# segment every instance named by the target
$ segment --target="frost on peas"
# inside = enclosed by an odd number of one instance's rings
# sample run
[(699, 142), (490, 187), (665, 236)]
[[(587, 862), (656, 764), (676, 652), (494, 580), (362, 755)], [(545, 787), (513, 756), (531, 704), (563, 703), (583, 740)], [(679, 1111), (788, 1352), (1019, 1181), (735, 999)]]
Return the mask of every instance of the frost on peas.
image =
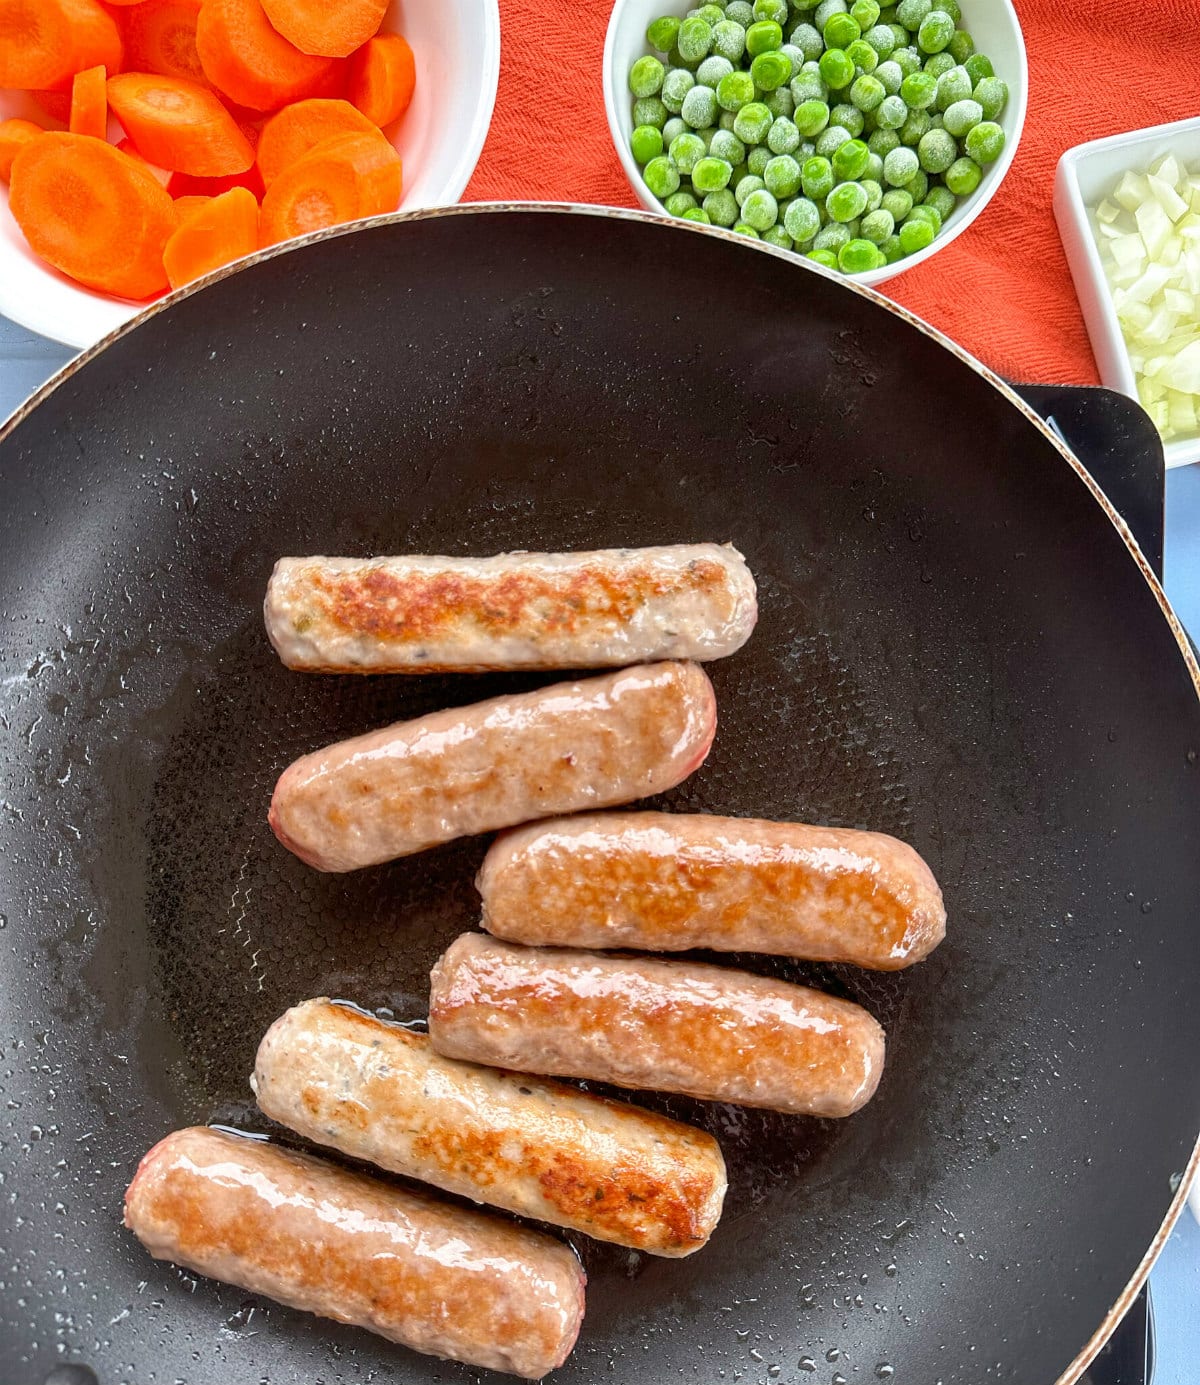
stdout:
[(835, 105), (830, 111), (830, 123), (846, 129), (850, 136), (856, 138), (863, 133), (865, 121), (863, 112), (850, 102), (845, 102)]
[(871, 182), (881, 184), (883, 179), (883, 158), (872, 151), (869, 155), (867, 165), (863, 177), (864, 185)]
[(944, 116), (940, 113), (929, 114), (930, 129), (944, 129)]
[(745, 147), (732, 131), (719, 129), (713, 135), (708, 152), (714, 157), (725, 160), (732, 166), (736, 166), (744, 161), (746, 157)]
[(669, 156), (659, 156), (648, 163), (643, 171), (644, 181), (653, 195), (662, 200), (678, 190), (680, 183), (680, 174)]
[(879, 209), (882, 202), (882, 188), (877, 180), (866, 177), (861, 180), (860, 185), (867, 194), (866, 213), (871, 213)]
[(884, 159), (884, 181), (891, 187), (898, 188), (906, 186), (918, 172), (920, 167), (918, 154), (910, 148), (902, 146), (889, 153)]
[(956, 195), (946, 187), (938, 185), (930, 188), (924, 200), (925, 205), (933, 207), (939, 214), (943, 222), (949, 217), (956, 204)]
[(778, 155), (770, 158), (763, 171), (762, 176), (767, 190), (778, 199), (790, 198), (799, 192), (801, 184), (801, 172), (799, 163), (789, 155)]
[(724, 6), (716, 3), (715, 0), (711, 1), (699, 8), (698, 14), (711, 25), (722, 21), (724, 17)]
[(902, 188), (891, 188), (884, 193), (881, 203), (881, 210), (886, 210), (896, 222), (902, 221), (912, 209), (913, 201), (911, 194)]
[(748, 72), (734, 71), (722, 78), (716, 90), (718, 104), (724, 111), (735, 113), (754, 99), (755, 91), (753, 80)]
[(635, 98), (645, 98), (654, 96), (659, 92), (663, 84), (665, 72), (663, 64), (655, 57), (648, 55), (639, 58), (632, 64), (629, 77), (629, 87)]
[(682, 217), (686, 212), (698, 206), (697, 198), (690, 192), (680, 190), (669, 196), (664, 203), (665, 208), (671, 216)]
[(770, 112), (761, 102), (753, 101), (741, 107), (737, 113), (734, 125), (734, 132), (744, 143), (752, 145), (759, 144), (765, 139), (773, 120)]
[(734, 123), (736, 116), (734, 112), (730, 111), (722, 111), (718, 121), (718, 127), (725, 130), (732, 132)]
[(805, 62), (818, 60), (824, 49), (824, 42), (820, 32), (809, 22), (805, 21), (796, 25), (789, 36), (789, 41), (801, 51)]
[(868, 147), (872, 153), (883, 159), (891, 152), (902, 144), (897, 130), (878, 128), (868, 137)]
[(694, 129), (700, 129), (712, 124), (717, 120), (719, 114), (716, 93), (707, 86), (695, 85), (684, 96), (680, 113), (685, 122)]
[(778, 218), (778, 206), (776, 198), (764, 187), (751, 192), (741, 204), (741, 217), (761, 233), (776, 223)]
[(764, 242), (785, 250), (790, 250), (793, 244), (792, 239), (780, 225), (773, 225), (761, 236)]
[(957, 147), (953, 137), (946, 129), (931, 129), (919, 142), (917, 150), (919, 162), (922, 170), (928, 174), (944, 173), (954, 161), (957, 156)]
[(787, 88), (780, 88), (775, 91), (764, 94), (763, 103), (775, 118), (784, 117), (790, 118), (794, 111), (795, 104), (790, 92)]
[(640, 98), (634, 102), (632, 116), (634, 126), (650, 125), (661, 130), (666, 123), (669, 113), (659, 96), (645, 98)]
[(695, 78), (691, 72), (682, 68), (675, 68), (667, 72), (663, 81), (660, 95), (665, 108), (675, 115), (681, 114), (682, 104), (687, 94), (695, 86)]
[(1000, 125), (992, 121), (983, 121), (972, 128), (966, 136), (965, 145), (967, 155), (977, 163), (983, 165), (994, 162), (1003, 151), (1006, 142), (1004, 131)]
[(935, 78), (939, 78), (956, 65), (951, 55), (944, 51), (927, 56), (924, 65), (924, 70)]
[(862, 40), (872, 47), (881, 61), (889, 59), (898, 46), (895, 35), (889, 25), (878, 24), (865, 31)]
[(835, 181), (831, 165), (828, 159), (818, 155), (813, 155), (802, 164), (802, 187), (805, 197), (823, 205), (824, 200), (832, 189)]
[(710, 192), (703, 198), (702, 207), (708, 214), (713, 224), (727, 228), (732, 226), (737, 219), (738, 209), (736, 201), (731, 191), (727, 188)]
[(860, 229), (861, 236), (877, 245), (881, 245), (894, 231), (895, 222), (891, 213), (881, 207), (871, 212), (863, 218)]
[(905, 29), (911, 33), (917, 32), (922, 22), (931, 12), (933, 8), (932, 0), (900, 0), (896, 8), (896, 19)]
[(823, 33), (825, 25), (832, 15), (838, 13), (848, 13), (849, 7), (847, 0), (821, 0), (814, 9), (813, 21), (818, 30)]
[(961, 18), (961, 10), (958, 0), (933, 0), (933, 10), (945, 12), (957, 26)]
[(712, 26), (704, 19), (696, 17), (683, 20), (676, 42), (677, 51), (684, 60), (697, 63), (709, 54), (712, 44)]
[(994, 76), (994, 66), (986, 55), (979, 53), (975, 53), (966, 60), (964, 65), (974, 85), (984, 78)]
[(751, 149), (747, 157), (746, 165), (748, 172), (756, 176), (762, 176), (769, 161), (773, 157), (768, 147), (764, 144)]
[(663, 127), (662, 134), (664, 145), (668, 146), (680, 134), (686, 132), (689, 128), (680, 116), (671, 116)]
[(797, 197), (788, 203), (784, 211), (783, 222), (785, 230), (797, 243), (811, 240), (820, 229), (820, 216), (817, 206), (808, 197)]
[(819, 230), (814, 238), (814, 249), (821, 250), (831, 250), (836, 252), (851, 239), (851, 231), (847, 225), (834, 221), (830, 221)]
[(937, 78), (937, 86), (934, 109), (943, 113), (955, 102), (969, 98), (972, 93), (972, 84), (965, 68), (960, 66), (955, 66)]
[(853, 42), (845, 51), (847, 56), (854, 65), (856, 76), (865, 73), (873, 73), (880, 61), (879, 56), (873, 47), (860, 39)]
[(901, 70), (902, 74), (906, 77), (922, 70), (923, 65), (921, 56), (916, 49), (909, 46), (895, 49), (890, 60), (896, 64)]
[(812, 140), (802, 140), (800, 147), (796, 152), (797, 159), (802, 163), (816, 155), (815, 144)]
[(886, 95), (898, 95), (900, 90), (904, 75), (899, 65), (890, 59), (880, 63), (872, 76), (883, 86)]
[(929, 190), (929, 177), (923, 170), (919, 170), (917, 174), (904, 186), (911, 196), (914, 204), (918, 204), (923, 201)]
[(646, 39), (651, 47), (664, 54), (668, 53), (675, 44), (681, 22), (676, 16), (663, 16), (652, 21), (646, 31)]
[(735, 69), (732, 61), (720, 55), (712, 55), (702, 61), (696, 71), (695, 78), (697, 83), (714, 90), (721, 79)]
[(926, 111), (911, 111), (904, 124), (899, 131), (902, 144), (909, 147), (914, 147), (918, 144), (920, 139), (931, 127), (930, 117)]
[(725, 9), (725, 19), (739, 23), (744, 29), (754, 22), (753, 6), (746, 0), (730, 0)]
[(680, 173), (686, 176), (690, 176), (696, 163), (706, 155), (705, 143), (697, 134), (686, 132), (676, 137), (669, 146), (669, 155)]
[(814, 100), (826, 101), (829, 94), (827, 85), (817, 72), (807, 72), (803, 71), (790, 82), (789, 88), (797, 109), (807, 101)]
[(958, 139), (964, 139), (971, 129), (982, 122), (983, 118), (982, 106), (971, 98), (954, 102), (944, 113), (944, 129), (951, 135)]
[(810, 138), (819, 135), (829, 125), (831, 117), (830, 107), (822, 100), (806, 100), (796, 108), (793, 119), (796, 127), (802, 136)]
[(780, 116), (775, 119), (767, 137), (767, 146), (775, 155), (791, 155), (798, 149), (801, 141), (800, 130), (791, 118)]
[[(856, 79), (850, 89), (850, 101), (862, 113), (875, 111), (884, 100), (887, 94), (883, 84), (872, 75), (864, 74)], [(861, 133), (861, 128), (857, 133)]]
[(908, 117), (908, 108), (899, 95), (885, 97), (875, 112), (875, 119), (877, 128), (883, 130), (896, 130), (900, 128)]
[(964, 64), (973, 54), (975, 50), (974, 40), (969, 32), (960, 29), (955, 31), (947, 49), (954, 58), (957, 63)]
[(751, 174), (747, 174), (738, 180), (733, 189), (736, 202), (741, 209), (747, 198), (754, 192), (763, 188), (765, 184), (762, 178)]
[(768, 20), (781, 25), (787, 22), (789, 14), (788, 0), (753, 0), (753, 10), (755, 19), (759, 21)]
[(861, 30), (865, 32), (878, 22), (880, 16), (881, 8), (876, 0), (853, 0), (849, 12), (859, 25)]
[(926, 110), (934, 104), (937, 94), (937, 79), (924, 72), (916, 72), (905, 77), (900, 88), (899, 95), (910, 112)]
[(741, 60), (745, 49), (745, 28), (735, 21), (728, 18), (713, 26), (712, 53), (734, 64)]
[(849, 133), (844, 127), (831, 125), (816, 139), (816, 153), (822, 157), (831, 158), (846, 142), (852, 138)]
[(998, 77), (992, 76), (983, 78), (976, 84), (972, 96), (981, 106), (985, 121), (995, 121), (1007, 102), (1008, 90), (1006, 82)]
[(707, 155), (697, 162), (692, 171), (692, 185), (697, 193), (709, 193), (718, 191), (726, 187), (732, 174), (732, 167), (727, 161)]

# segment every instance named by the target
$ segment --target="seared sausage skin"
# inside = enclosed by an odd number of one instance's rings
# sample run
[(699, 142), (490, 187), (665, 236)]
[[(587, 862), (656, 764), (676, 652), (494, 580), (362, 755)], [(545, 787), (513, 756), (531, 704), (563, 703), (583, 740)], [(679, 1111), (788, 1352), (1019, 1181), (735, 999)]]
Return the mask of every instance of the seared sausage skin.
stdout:
[(336, 744), (298, 759), (279, 777), (268, 818), (279, 841), (318, 870), (341, 873), (407, 855), (446, 841), (552, 815), (627, 802), (674, 787), (704, 762), (716, 729), (715, 696), (705, 672), (697, 664), (668, 661), (438, 712)]
[(429, 1024), (434, 1047), (446, 1056), (525, 1071), (598, 1080), (628, 1088), (674, 1091), (705, 1099), (825, 1117), (847, 1116), (860, 1108), (876, 1090), (884, 1063), (884, 1033), (873, 1018), (858, 1006), (811, 989), (731, 969), (691, 962), (515, 946), (476, 933), (458, 938), (433, 968)]
[(740, 553), (728, 545), (703, 544), (565, 553), (518, 552), (483, 558), (411, 556), (358, 559), (317, 556), (279, 559), (269, 582), (263, 610), (268, 636), (285, 665), (298, 671), (392, 673), (612, 667), (664, 659), (712, 660), (733, 653), (748, 639), (757, 619), (755, 583)]
[(273, 1024), (259, 1047), (252, 1084), (262, 1111), (311, 1140), (456, 1194), (650, 1253), (675, 1257), (690, 1254), (704, 1245), (719, 1219), (727, 1181), (718, 1143), (705, 1133), (648, 1111), (555, 1083), (444, 1058), (433, 1051), (429, 1038), (325, 998), (296, 1005)]
[(583, 1315), (585, 1275), (570, 1248), (548, 1237), (483, 1214), (457, 1208), (263, 1142), (197, 1126), (168, 1135), (143, 1158), (126, 1194), (125, 1222), (152, 1255), (318, 1315), (365, 1328), (421, 1352), (537, 1380), (564, 1361), (574, 1344)]
[(578, 815), (520, 827), (499, 836), (486, 856), (476, 882), (483, 900), (482, 926), (496, 937), (532, 945), (558, 944), (595, 949), (623, 948), (667, 952), (694, 949), (766, 953), (894, 971), (924, 959), (945, 936), (945, 911), (940, 890), (928, 866), (912, 848), (890, 836), (862, 831), (700, 815), (615, 812)]

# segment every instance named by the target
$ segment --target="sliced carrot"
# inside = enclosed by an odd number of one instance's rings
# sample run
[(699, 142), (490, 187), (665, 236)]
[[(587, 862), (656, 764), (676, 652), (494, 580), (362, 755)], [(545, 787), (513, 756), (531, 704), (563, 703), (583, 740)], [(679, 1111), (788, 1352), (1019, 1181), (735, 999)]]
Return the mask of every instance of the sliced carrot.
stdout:
[(411, 101), (415, 84), (415, 59), (411, 48), (405, 39), (397, 34), (384, 34), (372, 38), (357, 52), (350, 65), (348, 99), (377, 126), (385, 127), (404, 113)]
[(397, 209), (402, 185), (401, 158), (378, 130), (377, 132), (340, 135), (324, 141), (281, 172), (266, 192), (262, 206), (261, 235), (265, 246), (316, 230)]
[(22, 147), (46, 131), (34, 122), (18, 118), (10, 118), (0, 122), (0, 181), (8, 182), (13, 161)]
[(91, 136), (103, 140), (107, 135), (107, 113), (106, 74), (104, 66), (95, 66), (76, 73), (73, 81), (69, 119), (69, 128), (72, 133)]
[(306, 54), (340, 57), (348, 56), (377, 33), (386, 12), (388, 0), (262, 0), (264, 10), (273, 27), (292, 44)]
[(171, 179), (176, 176), (169, 171), (144, 159), (132, 141), (127, 137), (117, 142), (115, 147), (144, 166), (160, 184), (170, 192), (169, 185)]
[(169, 175), (168, 191), (177, 199), (193, 195), (211, 198), (238, 187), (247, 189), (259, 200), (263, 194), (263, 183), (256, 164), (252, 164), (250, 168), (243, 172), (222, 177), (205, 178), (177, 172)]
[(121, 69), (122, 45), (116, 22), (95, 0), (0, 0), (0, 87), (47, 90), (69, 86), (74, 72), (100, 64), (113, 73)]
[(196, 47), (196, 30), (201, 0), (142, 0), (128, 8), (121, 20), (126, 52), (126, 65), (130, 71), (156, 73), (207, 84)]
[(303, 54), (273, 29), (259, 0), (203, 0), (197, 28), (197, 48), (207, 79), (232, 100), (255, 111), (269, 111), (309, 95), (335, 65), (333, 59)]
[(69, 120), (71, 100), (70, 90), (63, 91), (41, 90), (28, 93), (46, 115), (65, 126)]
[(254, 162), (254, 149), (212, 90), (189, 80), (156, 74), (126, 73), (108, 80), (108, 98), (120, 123), (143, 156), (151, 162), (169, 169), (207, 177), (243, 172)]
[(364, 115), (348, 102), (334, 99), (308, 99), (284, 107), (264, 124), (259, 140), (256, 158), (264, 185), (269, 186), (282, 171), (324, 140), (340, 134), (371, 132), (376, 128)]
[(244, 188), (235, 188), (215, 198), (184, 216), (178, 228), (166, 243), (163, 254), (164, 266), (172, 288), (178, 288), (232, 261), (255, 251), (258, 247), (259, 206), (253, 195)]
[(192, 212), (203, 206), (207, 206), (214, 198), (202, 195), (186, 195), (174, 199), (175, 210), (180, 223)]
[(176, 213), (170, 197), (143, 165), (106, 143), (88, 136), (53, 131), (29, 142), (15, 157), (11, 178), (10, 211), (34, 251), (53, 266), (89, 288), (133, 299), (147, 299), (168, 284), (162, 262), (163, 248), (176, 227)]

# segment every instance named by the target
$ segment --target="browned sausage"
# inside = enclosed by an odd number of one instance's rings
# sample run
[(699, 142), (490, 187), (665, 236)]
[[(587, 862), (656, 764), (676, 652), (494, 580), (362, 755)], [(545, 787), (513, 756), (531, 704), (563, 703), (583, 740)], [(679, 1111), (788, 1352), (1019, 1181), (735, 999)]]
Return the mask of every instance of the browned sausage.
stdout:
[(476, 933), (458, 938), (433, 968), (429, 1024), (435, 1049), (450, 1057), (538, 1073), (594, 1079), (623, 1087), (681, 1092), (695, 1097), (819, 1116), (847, 1116), (860, 1108), (876, 1090), (884, 1060), (884, 1031), (863, 1008), (810, 989), (731, 969), (682, 961), (514, 946)]
[(705, 1133), (650, 1112), (560, 1084), (444, 1058), (433, 1051), (429, 1039), (339, 1003), (319, 998), (292, 1008), (273, 1024), (259, 1047), (252, 1081), (261, 1110), (309, 1139), (456, 1194), (655, 1254), (682, 1257), (704, 1245), (719, 1219), (727, 1179), (718, 1143)]
[(695, 663), (658, 663), (439, 712), (330, 746), (297, 760), (279, 777), (268, 818), (279, 840), (308, 863), (323, 871), (347, 871), (410, 854), (449, 840), (547, 816), (628, 802), (675, 786), (704, 762), (716, 729), (715, 696), (705, 672)]
[(499, 938), (526, 944), (671, 951), (695, 949), (776, 954), (894, 971), (924, 959), (945, 936), (945, 913), (940, 890), (928, 866), (912, 848), (890, 836), (869, 832), (703, 815), (618, 812), (581, 815), (534, 824), (501, 834), (488, 852), (476, 882), (483, 899), (483, 927)]
[(364, 1327), (421, 1352), (536, 1379), (563, 1363), (574, 1344), (583, 1315), (585, 1276), (572, 1250), (550, 1238), (479, 1213), (453, 1207), (270, 1144), (200, 1127), (169, 1134), (144, 1157), (126, 1194), (125, 1223), (153, 1255), (318, 1315)]

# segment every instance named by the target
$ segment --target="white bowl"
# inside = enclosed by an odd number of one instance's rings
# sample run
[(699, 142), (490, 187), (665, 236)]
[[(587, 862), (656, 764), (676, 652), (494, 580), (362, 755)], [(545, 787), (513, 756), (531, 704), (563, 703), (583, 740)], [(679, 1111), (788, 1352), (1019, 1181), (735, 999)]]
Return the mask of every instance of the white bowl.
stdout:
[[(433, 4), (410, 0), (391, 0), (381, 31), (402, 32), (413, 48), (417, 77), (411, 106), (390, 134), (404, 164), (403, 211), (457, 203), (475, 167), (489, 127), (498, 86), (500, 41), (499, 0), (440, 0)], [(33, 254), (8, 210), (7, 188), (0, 184), (0, 312), (29, 329), (72, 347), (89, 347), (147, 306), (88, 290), (56, 272)], [(24, 93), (0, 90), (0, 119), (19, 115), (59, 129)], [(120, 138), (122, 131), (110, 120), (110, 139)]]
[[(1194, 169), (1200, 168), (1200, 117), (1103, 138), (1074, 147), (1063, 154), (1057, 169), (1053, 199), (1054, 212), (1103, 385), (1138, 399), (1136, 381), (1125, 340), (1112, 300), (1088, 212), (1110, 193), (1125, 170), (1143, 172), (1160, 157), (1172, 152)], [(1164, 443), (1166, 467), (1170, 468), (1200, 461), (1200, 437)]]
[[(892, 265), (852, 276), (857, 284), (876, 286), (925, 262), (965, 231), (982, 212), (999, 187), (1015, 156), (1025, 121), (1028, 89), (1028, 66), (1021, 27), (1011, 0), (961, 0), (962, 24), (973, 36), (979, 50), (992, 59), (996, 73), (1009, 84), (1009, 98), (999, 120), (1006, 137), (1004, 152), (984, 173), (979, 188), (956, 207), (930, 246)], [(666, 215), (663, 205), (647, 190), (639, 168), (628, 147), (632, 128), (632, 100), (628, 86), (628, 74), (634, 59), (650, 51), (644, 34), (651, 20), (665, 14), (684, 15), (698, 0), (615, 0), (607, 32), (603, 62), (603, 88), (610, 133), (627, 177), (642, 207)]]

